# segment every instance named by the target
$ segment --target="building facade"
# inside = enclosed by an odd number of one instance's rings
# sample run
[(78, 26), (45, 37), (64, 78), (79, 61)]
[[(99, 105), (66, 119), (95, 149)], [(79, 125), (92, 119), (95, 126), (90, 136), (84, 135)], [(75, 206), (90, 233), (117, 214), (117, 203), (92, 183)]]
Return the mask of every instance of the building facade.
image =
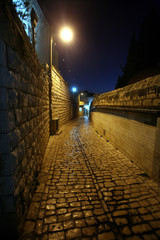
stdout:
[(94, 94), (92, 93), (87, 92), (89, 91), (83, 91), (79, 93), (78, 96), (78, 115), (81, 116), (85, 116), (83, 115), (89, 116), (90, 107), (91, 103), (92, 102), (94, 98)]
[[(28, 6), (27, 4), (27, 9), (26, 6), (22, 3), (25, 1), (21, 0), (17, 1), (18, 0), (13, 0), (13, 3), (17, 6), (16, 8), (20, 18), (23, 24), (30, 41), (34, 47), (36, 52), (38, 56), (39, 61), (41, 64), (45, 64), (52, 65), (52, 63), (57, 70), (58, 68), (58, 52), (55, 46), (55, 42), (53, 40), (53, 32), (51, 28), (51, 26), (48, 22), (37, 0), (30, 0)], [(23, 12), (25, 16), (21, 17), (22, 14), (23, 16)]]

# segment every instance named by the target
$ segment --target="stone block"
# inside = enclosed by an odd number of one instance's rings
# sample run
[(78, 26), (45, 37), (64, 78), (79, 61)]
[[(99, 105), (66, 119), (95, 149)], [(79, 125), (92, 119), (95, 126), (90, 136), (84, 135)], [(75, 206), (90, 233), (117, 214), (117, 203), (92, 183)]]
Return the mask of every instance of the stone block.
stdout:
[(19, 107), (23, 107), (24, 105), (24, 93), (23, 92), (19, 92), (18, 97), (18, 105)]
[(151, 231), (151, 229), (150, 225), (146, 224), (140, 224), (138, 225), (132, 226), (132, 231), (136, 234), (147, 232)]
[(0, 131), (1, 133), (5, 133), (9, 132), (8, 119), (8, 112), (6, 111), (0, 111)]
[(5, 177), (0, 177), (0, 196), (4, 196), (8, 195), (13, 194), (13, 180), (11, 176), (3, 176)]
[(11, 152), (9, 156), (10, 168), (12, 175), (14, 173), (18, 163), (18, 152), (16, 148), (15, 150)]
[(0, 110), (2, 110), (6, 109), (4, 110), (8, 109), (7, 100), (7, 92), (6, 88), (4, 88), (0, 87)]
[(26, 121), (25, 124), (26, 135), (27, 134), (29, 134), (30, 130), (30, 121)]
[(156, 99), (153, 99), (153, 106), (156, 107), (160, 107), (160, 98)]
[(33, 106), (33, 101), (34, 95), (33, 97), (30, 93), (28, 96), (28, 106), (31, 107)]
[(8, 155), (3, 155), (1, 156), (0, 165), (0, 177), (10, 175), (10, 168), (9, 155), (7, 154)]
[(136, 100), (138, 101), (134, 101), (134, 106), (137, 107), (141, 107), (142, 105), (142, 101), (140, 100)]
[(135, 102), (132, 101), (128, 101), (126, 102), (128, 107), (133, 107), (133, 103)]
[(0, 37), (0, 65), (5, 66), (6, 66), (6, 48), (5, 43)]
[(18, 107), (18, 94), (16, 90), (14, 89), (8, 89), (8, 105), (9, 109), (13, 109)]
[(40, 203), (36, 202), (32, 202), (32, 203), (29, 208), (29, 210), (27, 214), (27, 220), (35, 220), (36, 219), (38, 215), (39, 207)]
[[(18, 136), (19, 134), (19, 137), (20, 141), (22, 138), (25, 138), (26, 134), (30, 132), (26, 131), (29, 129), (26, 129), (26, 125), (24, 122), (22, 125), (21, 123), (19, 130), (18, 128), (19, 132)], [(23, 113), (23, 119), (27, 119), (25, 117), (24, 110)]]
[(152, 86), (148, 88), (147, 95), (148, 98), (153, 98), (157, 97), (157, 91), (158, 89), (156, 85), (154, 86)]
[[(73, 228), (75, 229), (71, 229), (66, 232), (66, 237), (68, 240), (75, 239), (73, 238), (77, 239), (81, 238), (82, 234), (82, 233), (80, 228)], [(86, 232), (88, 229), (87, 230), (85, 229), (83, 230)]]
[(11, 142), (12, 150), (14, 150), (18, 145), (20, 141), (21, 137), (20, 131), (19, 128), (14, 129), (11, 133)]
[(2, 216), (2, 209), (1, 198), (0, 199), (0, 216)]
[[(110, 232), (102, 233), (98, 234), (98, 240), (105, 240), (110, 239), (111, 240), (115, 240), (116, 238), (113, 232), (111, 230)], [(137, 240), (138, 240), (138, 239), (137, 238)]]
[(143, 100), (143, 103), (142, 103), (144, 107), (152, 107), (153, 105), (153, 99), (147, 99)]
[(22, 161), (24, 157), (26, 152), (25, 143), (23, 140), (18, 146), (17, 151), (18, 149), (18, 163), (20, 164)]
[(21, 78), (21, 88), (20, 88), (23, 92), (27, 92), (27, 87), (30, 85), (28, 84), (27, 86), (27, 83), (25, 79), (23, 78)]
[(15, 212), (15, 204), (14, 200), (13, 195), (9, 195), (11, 196), (5, 196), (1, 198), (2, 206), (3, 215), (5, 213), (11, 213)]
[(14, 212), (12, 213), (4, 214), (0, 215), (0, 222), (1, 226), (0, 231), (1, 236), (4, 236), (5, 234), (5, 239), (18, 239), (18, 233), (17, 226), (18, 228), (17, 220), (17, 216), (16, 212)]
[(14, 112), (12, 111), (1, 111), (0, 114), (0, 132), (3, 133), (7, 133), (13, 130), (15, 126), (15, 119)]
[(28, 235), (34, 232), (35, 224), (35, 222), (31, 221), (25, 221), (24, 228), (24, 232), (23, 233), (24, 235)]
[(15, 117), (14, 112), (15, 111), (11, 110), (9, 111), (8, 112), (8, 125), (9, 131), (12, 131), (15, 127), (16, 126), (15, 121)]
[(8, 46), (7, 48), (7, 64), (8, 68), (17, 72), (19, 72), (21, 68), (20, 67), (21, 63), (19, 55), (14, 51), (10, 48)]
[(28, 105), (28, 94), (21, 92), (19, 92), (18, 99), (18, 103), (19, 107), (27, 107)]
[(22, 113), (22, 109), (15, 109), (16, 123), (17, 126), (21, 124), (23, 118)]
[(6, 154), (10, 153), (11, 149), (10, 142), (11, 144), (11, 138), (10, 134), (4, 133), (5, 134), (0, 134), (0, 150), (1, 154)]
[(0, 66), (0, 87), (14, 88), (15, 87), (17, 88), (19, 85), (19, 79), (15, 77), (14, 73), (10, 71), (8, 71), (8, 69), (4, 67)]

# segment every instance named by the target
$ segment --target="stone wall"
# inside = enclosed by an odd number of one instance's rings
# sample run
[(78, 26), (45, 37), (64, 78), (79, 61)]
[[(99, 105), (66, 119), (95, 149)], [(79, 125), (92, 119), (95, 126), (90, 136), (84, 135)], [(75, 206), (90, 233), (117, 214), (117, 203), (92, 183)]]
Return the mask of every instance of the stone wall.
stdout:
[(71, 99), (71, 95), (70, 94), (68, 85), (64, 80), (62, 76), (58, 73), (56, 69), (52, 66), (52, 74), (51, 93), (51, 105), (52, 115), (52, 119), (57, 118), (59, 119), (59, 128), (60, 128), (69, 121), (76, 116), (76, 110), (77, 106), (75, 105), (75, 101)]
[(36, 53), (31, 44), (29, 39), (26, 34), (22, 24), (10, 0), (1, 0), (0, 3), (0, 227), (0, 234), (5, 234), (7, 240), (9, 234), (12, 239), (17, 239), (16, 236), (21, 227), (24, 218), (30, 203), (31, 198), (38, 184), (37, 177), (40, 171), (44, 155), (48, 142), (50, 134), (50, 118), (59, 118), (60, 127), (69, 121), (73, 117), (74, 111), (67, 83), (63, 79), (57, 71), (52, 66), (52, 82), (50, 75), (50, 69), (47, 64), (44, 68), (40, 64)]
[(37, 1), (38, 0), (31, 0), (31, 5), (34, 9), (38, 18), (37, 27), (36, 25), (35, 32), (35, 46), (38, 57), (39, 60), (41, 64), (50, 64), (50, 26), (47, 21)]
[(156, 76), (148, 78), (134, 84), (109, 92), (102, 94), (97, 98), (94, 101), (94, 106), (101, 107), (123, 107), (145, 109), (155, 109), (160, 110), (160, 75), (156, 75)]
[(91, 120), (95, 129), (108, 141), (109, 141), (120, 150), (142, 169), (147, 174), (153, 178), (160, 180), (160, 75), (159, 75), (145, 79), (132, 85), (127, 86), (107, 93), (102, 94), (92, 102)]
[(11, 5), (6, 5), (5, 1), (1, 1), (0, 12), (0, 98), (0, 227), (1, 231), (6, 231), (6, 233), (10, 233), (13, 239), (18, 227), (23, 222), (23, 218), (30, 202), (30, 200), (37, 184), (37, 176), (39, 172), (49, 137), (49, 79), (45, 72), (42, 68), (34, 51), (14, 10)]

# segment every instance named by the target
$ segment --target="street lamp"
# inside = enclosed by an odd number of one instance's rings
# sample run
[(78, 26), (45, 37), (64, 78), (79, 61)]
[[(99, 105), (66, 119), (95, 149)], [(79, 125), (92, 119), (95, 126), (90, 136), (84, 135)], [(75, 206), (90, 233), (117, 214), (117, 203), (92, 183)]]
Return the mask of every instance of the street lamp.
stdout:
[[(60, 39), (66, 43), (70, 43), (73, 39), (73, 32), (71, 28), (69, 27), (63, 27), (60, 31), (59, 35)], [(52, 66), (52, 52), (53, 46), (52, 48), (53, 40), (57, 35), (58, 34), (53, 34), (51, 25), (50, 27), (50, 66)]]
[(60, 36), (63, 41), (67, 43), (71, 42), (73, 38), (73, 30), (72, 32), (71, 28), (67, 27), (63, 27), (65, 28), (62, 28), (60, 32)]
[[(51, 95), (52, 91), (52, 62), (53, 54), (52, 56), (53, 44), (53, 38), (57, 37), (56, 36), (56, 34), (53, 34), (52, 29), (51, 25), (50, 28), (50, 74), (49, 91), (49, 107), (50, 123), (50, 133), (51, 135), (56, 133), (58, 129), (55, 130), (55, 123), (54, 125), (55, 119), (53, 121), (52, 116), (52, 93)], [(73, 37), (73, 33), (71, 29), (72, 28), (64, 27), (60, 32), (60, 38), (66, 43), (68, 43), (72, 41)], [(58, 128), (57, 125), (59, 124), (56, 124), (56, 129), (57, 128)], [(57, 121), (58, 123), (58, 119), (56, 119)]]

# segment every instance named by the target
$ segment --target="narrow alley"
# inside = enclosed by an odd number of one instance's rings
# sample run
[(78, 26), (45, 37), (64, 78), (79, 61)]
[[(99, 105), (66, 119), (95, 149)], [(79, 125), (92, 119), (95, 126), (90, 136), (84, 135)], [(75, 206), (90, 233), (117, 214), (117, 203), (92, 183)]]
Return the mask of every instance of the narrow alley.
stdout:
[(63, 126), (61, 134), (50, 137), (41, 172), (38, 179), (39, 184), (33, 197), (25, 222), (22, 234), (20, 239), (51, 240), (69, 240), (74, 239), (111, 240), (115, 239), (136, 240), (155, 240), (160, 238), (160, 186), (141, 171), (128, 159), (98, 134), (94, 130), (87, 117), (80, 117)]

